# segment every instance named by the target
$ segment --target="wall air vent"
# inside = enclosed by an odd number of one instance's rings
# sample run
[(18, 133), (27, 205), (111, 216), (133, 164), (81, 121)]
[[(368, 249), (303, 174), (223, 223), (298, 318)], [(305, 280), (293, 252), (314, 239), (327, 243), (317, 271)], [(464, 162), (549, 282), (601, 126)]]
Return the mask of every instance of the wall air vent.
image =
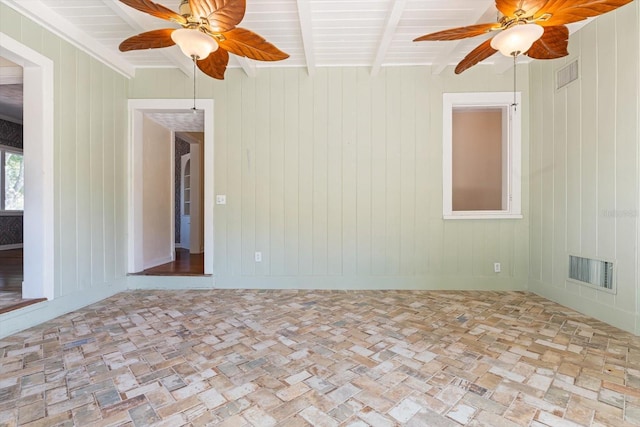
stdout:
[(611, 292), (615, 292), (614, 283), (614, 266), (613, 262), (587, 258), (569, 255), (569, 272), (568, 276), (570, 280), (593, 287)]
[(575, 60), (563, 68), (557, 71), (557, 77), (556, 79), (557, 85), (556, 89), (559, 89), (578, 79), (579, 73), (578, 75), (579, 70), (578, 65), (578, 60)]

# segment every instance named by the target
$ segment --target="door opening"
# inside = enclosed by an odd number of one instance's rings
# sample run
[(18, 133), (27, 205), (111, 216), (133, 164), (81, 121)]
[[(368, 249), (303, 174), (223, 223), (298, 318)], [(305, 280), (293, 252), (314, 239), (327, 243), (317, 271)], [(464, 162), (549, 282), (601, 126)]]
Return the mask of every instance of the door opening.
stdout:
[(24, 270), (24, 278), (22, 286), (22, 298), (46, 298), (50, 300), (54, 299), (54, 198), (54, 125), (54, 66), (51, 60), (0, 31), (0, 55), (23, 68), (23, 123), (24, 185), (27, 190), (24, 195), (23, 228), (24, 263), (30, 266)]
[[(162, 243), (166, 249), (164, 253), (173, 258), (164, 264), (173, 262), (175, 267), (184, 258), (183, 229), (182, 221), (184, 204), (180, 202), (181, 208), (179, 214), (174, 208), (177, 204), (176, 198), (183, 200), (184, 174), (180, 174), (180, 183), (175, 191), (172, 183), (166, 184), (171, 198), (170, 206), (158, 212), (151, 208), (155, 202), (148, 202), (148, 192), (144, 187), (149, 185), (149, 179), (145, 177), (145, 170), (154, 166), (145, 163), (149, 160), (145, 153), (144, 121), (146, 116), (154, 120), (163, 115), (188, 114), (193, 115), (192, 106), (193, 100), (129, 100), (131, 137), (130, 142), (130, 164), (129, 225), (131, 231), (129, 235), (129, 258), (128, 269), (130, 273), (160, 274), (155, 267), (161, 266), (160, 261), (151, 266), (145, 250), (151, 246), (145, 243), (145, 229), (150, 228), (150, 220), (158, 220), (158, 224), (169, 224), (162, 233), (168, 236)], [(204, 133), (200, 132), (202, 143), (190, 143), (188, 167), (188, 190), (189, 242), (187, 255), (200, 254), (202, 269), (205, 275), (213, 274), (213, 116), (213, 100), (196, 100), (196, 106), (202, 114)], [(175, 175), (175, 169), (182, 166), (182, 156), (177, 157), (174, 150), (176, 134), (188, 134), (192, 132), (173, 128), (171, 134), (171, 153), (167, 155), (171, 164), (171, 181)], [(201, 212), (199, 220), (194, 217), (194, 212)], [(202, 179), (197, 181), (194, 177), (201, 173)], [(196, 193), (202, 196), (198, 199), (193, 197)], [(180, 242), (174, 237), (180, 233)]]

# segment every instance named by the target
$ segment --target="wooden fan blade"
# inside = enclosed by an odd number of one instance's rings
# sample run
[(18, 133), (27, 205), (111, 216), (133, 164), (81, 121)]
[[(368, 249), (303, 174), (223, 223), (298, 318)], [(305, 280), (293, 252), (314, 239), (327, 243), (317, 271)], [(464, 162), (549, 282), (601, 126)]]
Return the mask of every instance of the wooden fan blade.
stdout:
[(458, 40), (478, 36), (489, 32), (495, 29), (500, 28), (500, 24), (494, 23), (488, 23), (484, 24), (480, 24), (462, 27), (454, 28), (424, 35), (413, 40), (414, 42), (419, 41), (437, 41)]
[(490, 46), (491, 39), (484, 42), (477, 47), (466, 56), (457, 66), (455, 70), (455, 74), (459, 74), (471, 67), (475, 65), (485, 59), (491, 56), (498, 51)]
[(211, 28), (217, 32), (224, 32), (233, 29), (244, 17), (246, 6), (246, 0), (189, 0), (189, 5), (193, 15), (202, 18), (209, 20)]
[(223, 80), (227, 65), (229, 60), (229, 56), (228, 52), (223, 49), (218, 49), (203, 60), (198, 60), (197, 65), (200, 70), (211, 77), (221, 80)]
[(186, 24), (186, 19), (177, 13), (161, 5), (155, 3), (150, 0), (118, 0), (121, 2), (133, 8), (151, 15), (158, 18), (173, 21), (182, 24)]
[(496, 7), (502, 15), (509, 17), (527, 17), (535, 15), (547, 2), (547, 0), (496, 0)]
[(218, 41), (220, 47), (236, 55), (262, 61), (274, 61), (286, 59), (289, 55), (281, 51), (276, 47), (257, 34), (249, 30), (239, 27), (227, 32), (222, 33), (224, 40)]
[(580, 21), (590, 17), (594, 17), (609, 12), (627, 4), (634, 0), (583, 0), (579, 2), (564, 0), (549, 0), (544, 8), (537, 13), (535, 17), (541, 17), (548, 13), (552, 16), (548, 19), (535, 22), (545, 27), (552, 26), (557, 26)]
[(172, 46), (176, 43), (171, 39), (171, 35), (174, 30), (173, 28), (168, 28), (166, 29), (161, 29), (145, 32), (131, 37), (123, 41), (119, 46), (119, 50), (123, 52), (127, 51), (145, 49), (162, 48)]
[(568, 44), (569, 32), (567, 27), (563, 25), (559, 26), (545, 27), (543, 36), (535, 42), (526, 54), (528, 56), (535, 59), (554, 59), (567, 56), (568, 52), (567, 48)]

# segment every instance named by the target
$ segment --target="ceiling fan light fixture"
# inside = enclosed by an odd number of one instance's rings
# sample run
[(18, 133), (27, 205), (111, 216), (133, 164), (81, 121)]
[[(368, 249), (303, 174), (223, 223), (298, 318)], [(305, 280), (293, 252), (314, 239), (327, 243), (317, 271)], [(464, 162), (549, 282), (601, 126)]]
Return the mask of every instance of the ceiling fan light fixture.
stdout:
[(527, 52), (535, 41), (542, 37), (544, 30), (542, 26), (535, 24), (519, 24), (511, 27), (499, 33), (490, 42), (492, 48), (500, 51), (503, 55), (511, 57), (519, 55)]
[(218, 49), (218, 45), (212, 37), (196, 29), (182, 28), (174, 31), (171, 35), (172, 40), (180, 47), (182, 51), (187, 57), (201, 60), (205, 59), (208, 55)]

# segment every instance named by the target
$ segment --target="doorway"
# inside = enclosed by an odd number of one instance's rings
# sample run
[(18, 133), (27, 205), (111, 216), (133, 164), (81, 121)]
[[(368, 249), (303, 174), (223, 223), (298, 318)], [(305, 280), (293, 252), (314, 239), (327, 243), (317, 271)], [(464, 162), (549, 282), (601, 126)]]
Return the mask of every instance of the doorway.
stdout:
[[(153, 270), (145, 267), (145, 224), (152, 212), (145, 214), (144, 197), (145, 176), (144, 171), (144, 118), (151, 114), (194, 113), (191, 109), (194, 100), (144, 100), (129, 100), (130, 124), (130, 136), (129, 150), (130, 154), (129, 217), (129, 252), (128, 267), (129, 273), (145, 274), (145, 270)], [(204, 129), (202, 144), (192, 144), (189, 166), (190, 176), (189, 188), (190, 198), (189, 212), (190, 216), (189, 247), (194, 249), (194, 236), (200, 236), (200, 243), (195, 242), (201, 249), (189, 250), (193, 254), (204, 253), (202, 263), (205, 276), (213, 274), (214, 259), (213, 248), (213, 202), (214, 198), (213, 185), (213, 100), (196, 100), (197, 111), (203, 113)], [(174, 255), (176, 243), (173, 237), (177, 225), (172, 207), (165, 212), (171, 226), (171, 255), (173, 259), (168, 263), (181, 261), (182, 257)], [(196, 222), (192, 216), (196, 207), (192, 195), (197, 189), (203, 196), (201, 202), (202, 219)], [(195, 189), (196, 183), (192, 177), (199, 167), (203, 172), (203, 188)], [(194, 162), (194, 153), (199, 155), (200, 161)]]
[(52, 300), (54, 296), (54, 199), (54, 126), (54, 66), (51, 60), (3, 33), (0, 33), (0, 55), (23, 68), (23, 126), (24, 184), (26, 189), (24, 200), (23, 223), (23, 247), (24, 263), (30, 267), (24, 270), (23, 282), (21, 288), (23, 299), (45, 299)]

